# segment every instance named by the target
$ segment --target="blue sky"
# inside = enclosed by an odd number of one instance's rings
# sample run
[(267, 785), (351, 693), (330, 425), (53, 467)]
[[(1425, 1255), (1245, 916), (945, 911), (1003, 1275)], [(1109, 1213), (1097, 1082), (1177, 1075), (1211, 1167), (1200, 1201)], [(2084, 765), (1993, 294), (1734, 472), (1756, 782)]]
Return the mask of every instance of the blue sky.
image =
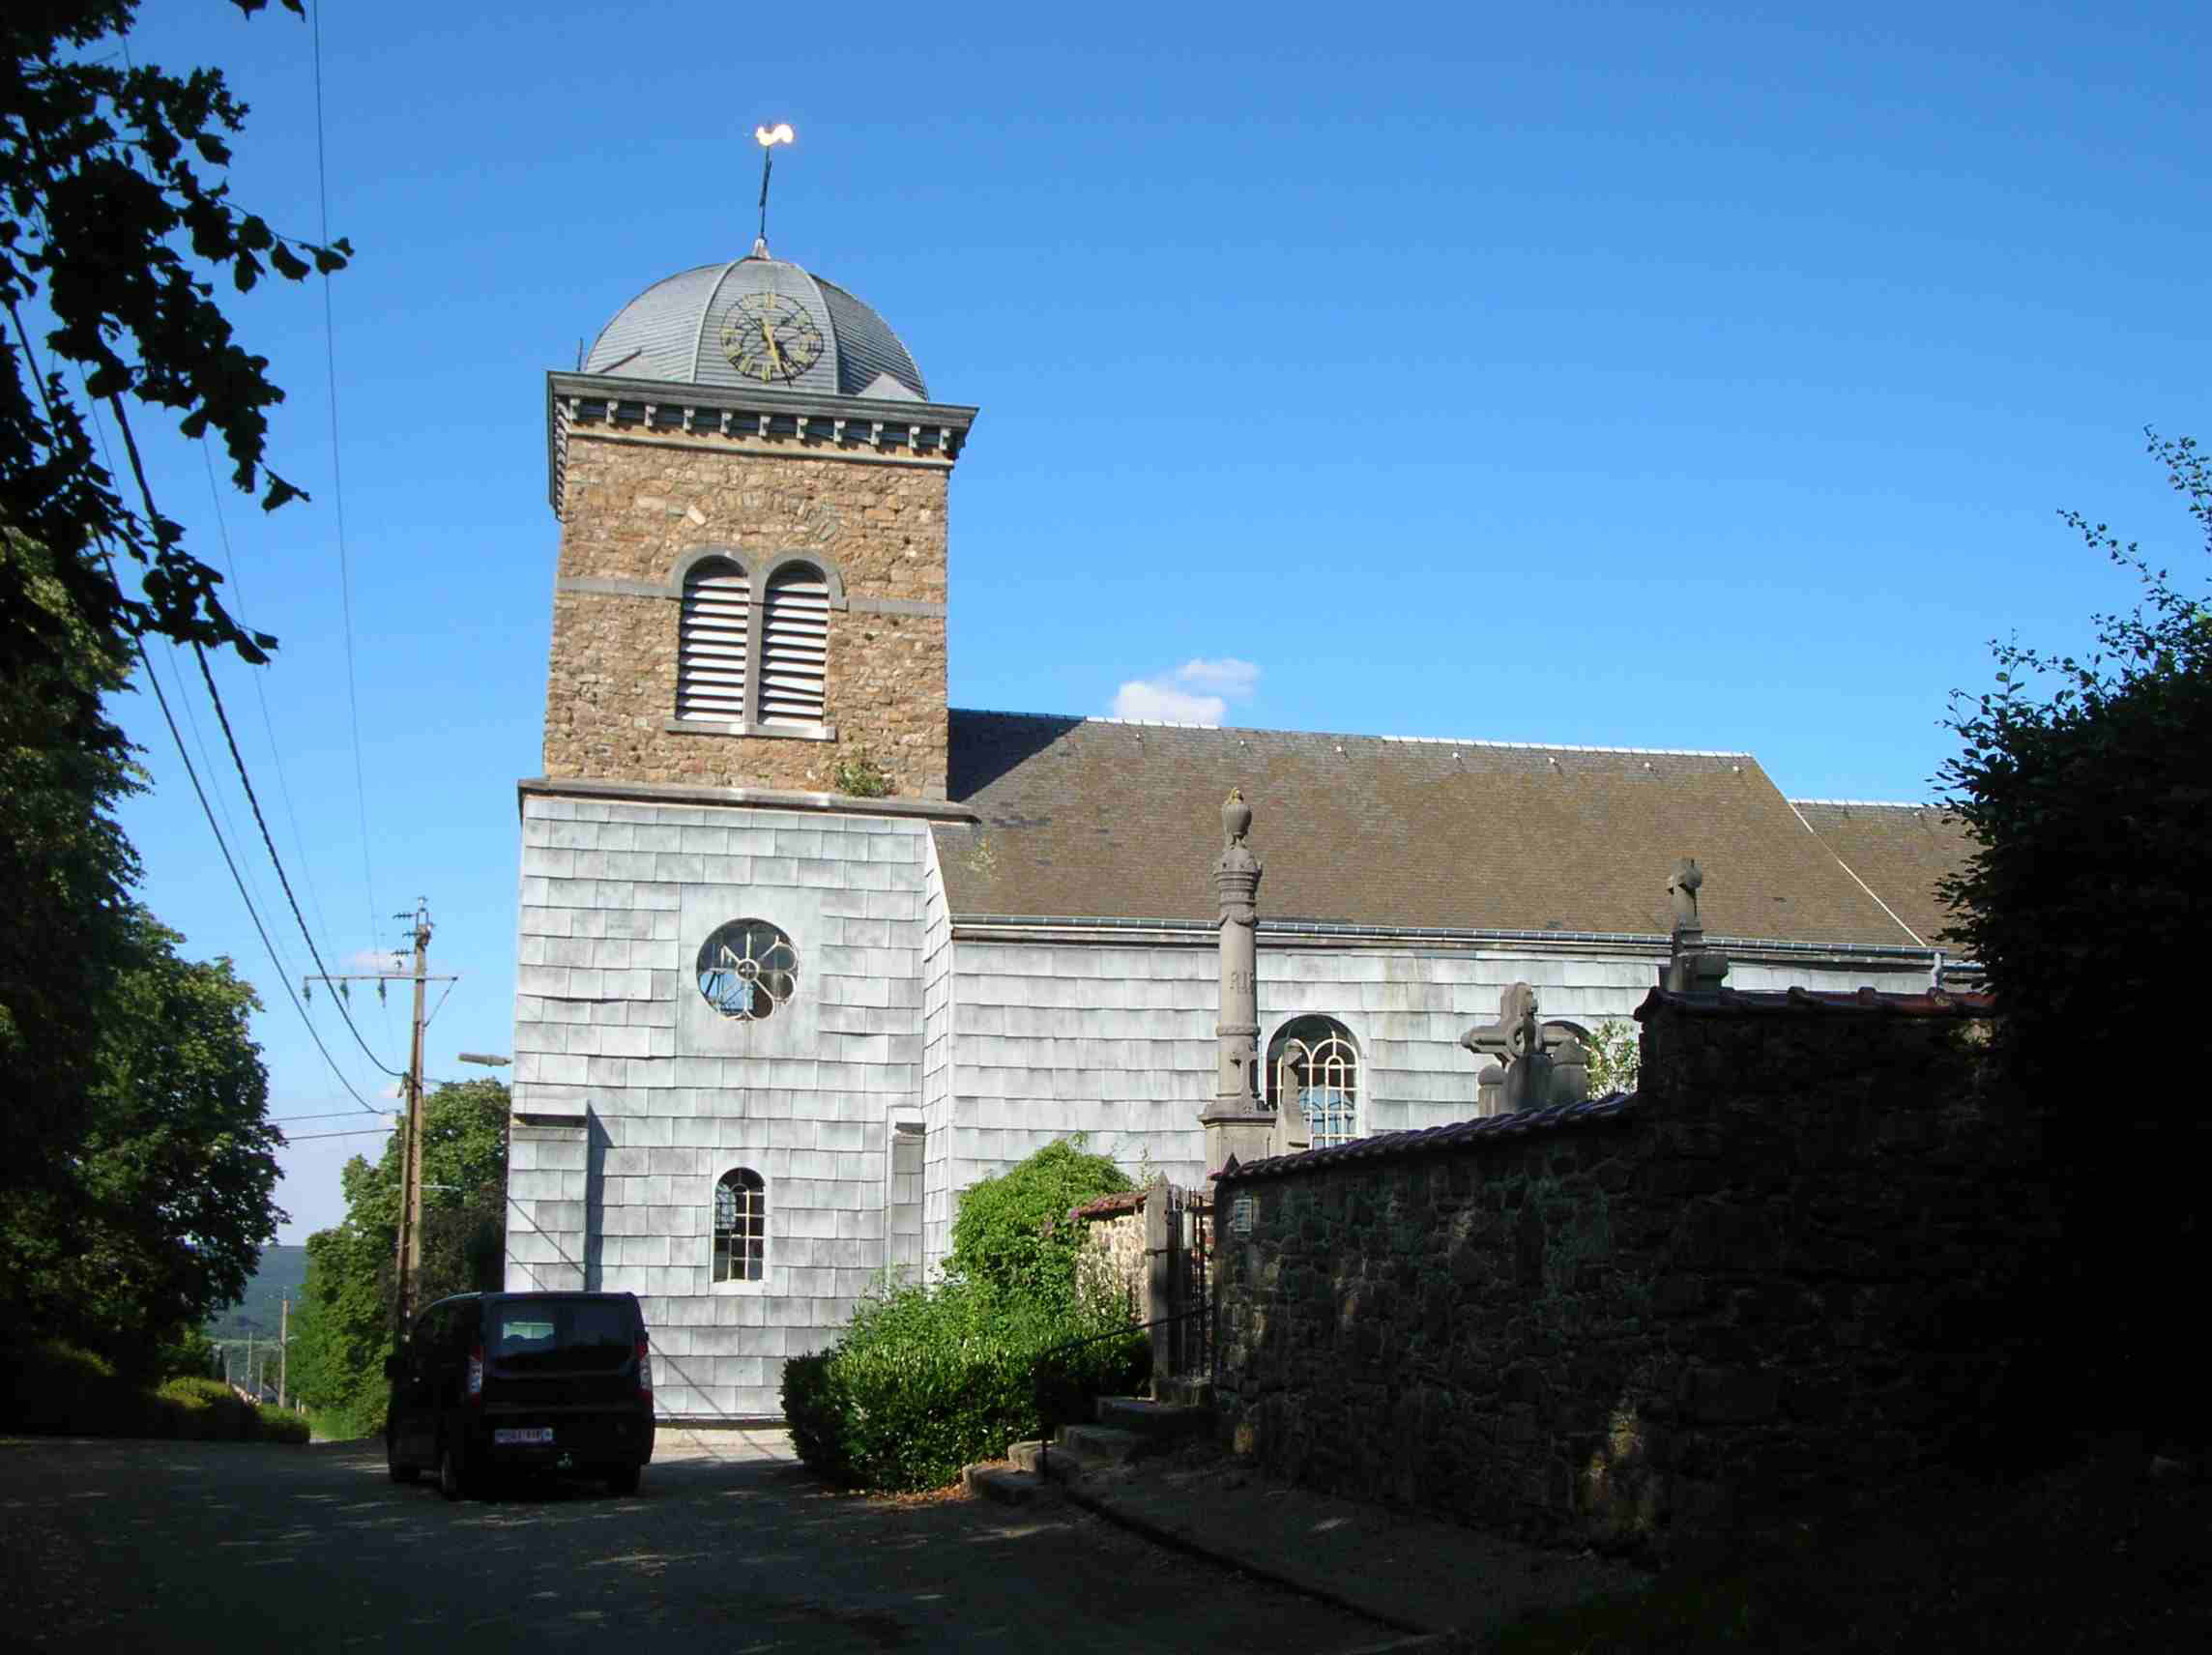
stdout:
[[(951, 692), (955, 705), (1087, 714), (1217, 696), (1228, 721), (1261, 726), (1751, 751), (1792, 796), (1921, 798), (1947, 752), (1946, 694), (1986, 684), (1993, 635), (2072, 645), (2131, 592), (2055, 521), (2072, 505), (2184, 558), (2188, 525), (2141, 452), (2141, 427), (2212, 436), (2201, 282), (2212, 254), (2204, 178), (2201, 6), (1717, 7), (908, 9), (441, 5), (328, 6), (320, 21), (329, 220), (359, 257), (323, 292), (257, 291), (232, 313), (289, 391), (273, 454), (316, 499), (267, 517), (233, 494), (217, 510), (197, 449), (157, 442), (156, 498), (219, 567), (227, 533), (239, 613), (282, 640), (271, 669), (224, 668), (221, 683), (293, 881), (333, 969), (396, 938), (418, 894), (438, 922), (432, 969), (462, 973), (430, 1031), (428, 1073), (509, 1043), (517, 854), (514, 779), (537, 773), (556, 525), (546, 506), (542, 378), (652, 281), (750, 245), (762, 119), (798, 128), (777, 164), (771, 246), (873, 303), (904, 336), (939, 397), (983, 409), (952, 487)], [(258, 984), (276, 1116), (355, 1109), (281, 995), (149, 700), (123, 706), (155, 785), (126, 811), (156, 913)], [(299, 19), (189, 0), (149, 7), (131, 45), (140, 61), (219, 64), (254, 108), (232, 178), (238, 198), (291, 232), (319, 224), (312, 31)], [(338, 1216), (337, 1167), (375, 1137), (300, 1141), (285, 1152), (286, 1241)], [(252, 879), (290, 980), (310, 968), (263, 857)], [(386, 1084), (316, 1002), (315, 1018), (354, 1088), (375, 1102)], [(386, 1063), (404, 1065), (404, 1002), (360, 1019)], [(342, 599), (327, 358), (335, 363), (348, 579)], [(225, 835), (247, 853), (256, 835), (230, 781)]]

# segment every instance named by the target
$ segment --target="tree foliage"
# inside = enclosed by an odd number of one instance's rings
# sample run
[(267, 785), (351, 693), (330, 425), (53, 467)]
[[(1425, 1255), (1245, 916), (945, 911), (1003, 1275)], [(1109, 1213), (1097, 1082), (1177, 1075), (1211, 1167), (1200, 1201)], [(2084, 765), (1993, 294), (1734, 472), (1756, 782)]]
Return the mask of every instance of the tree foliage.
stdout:
[[(290, 1366), (293, 1388), (306, 1403), (343, 1428), (365, 1433), (379, 1426), (385, 1400), (382, 1362), (391, 1346), (401, 1180), (401, 1134), (394, 1134), (376, 1162), (355, 1155), (340, 1174), (347, 1210), (341, 1224), (309, 1236), (307, 1273), (295, 1320)], [(503, 1284), (509, 1089), (493, 1079), (437, 1086), (424, 1099), (422, 1272), (418, 1303), (465, 1291), (497, 1291)]]
[[(293, 279), (342, 266), (348, 249), (300, 244), (231, 202), (222, 172), (247, 111), (211, 69), (176, 74), (133, 61), (122, 40), (136, 16), (136, 0), (45, 0), (0, 15), (0, 878), (11, 898), (0, 917), (0, 1070), (9, 1077), (13, 1153), (0, 1159), (0, 1224), (25, 1243), (0, 1262), (0, 1307), (16, 1330), (40, 1317), (93, 1317), (101, 1338), (156, 1337), (175, 1307), (222, 1291), (270, 1227), (246, 1118), (213, 1119), (258, 1087), (258, 1064), (239, 1059), (248, 996), (224, 966), (189, 966), (131, 897), (138, 864), (113, 811), (143, 780), (103, 702), (126, 682), (133, 639), (149, 631), (262, 659), (271, 640), (245, 632), (218, 602), (216, 572), (186, 551), (178, 524), (158, 514), (98, 453), (88, 407), (102, 402), (120, 424), (132, 408), (172, 420), (183, 436), (221, 441), (236, 483), (273, 508), (298, 492), (265, 466), (269, 410), (281, 399), (264, 359), (244, 349), (216, 300), (218, 279), (242, 293), (269, 275)], [(177, 1183), (192, 1153), (204, 1156), (208, 1189), (196, 1195)], [(124, 456), (136, 465), (135, 441), (124, 423)], [(265, 0), (232, 0), (249, 15)]]
[[(2011, 642), (1996, 646), (1994, 687), (1955, 701), (1952, 721), (1963, 746), (1938, 778), (1977, 843), (1963, 871), (1944, 887), (1958, 914), (1956, 932), (1984, 970), (2002, 1015), (1999, 1050), (2026, 1093), (2069, 1114), (2093, 1109), (2096, 1118), (2052, 1138), (2052, 1160), (2068, 1222), (2074, 1313), (2098, 1330), (2073, 1323), (2067, 1361), (2077, 1381), (2147, 1403), (2166, 1424), (2194, 1412), (2172, 1385), (2184, 1369), (2171, 1342), (2176, 1311), (2194, 1287), (2176, 1271), (2204, 1247), (2196, 1173), (2205, 1147), (2203, 1116), (2193, 1100), (2212, 1056), (2205, 1019), (2168, 1014), (2200, 967), (2212, 908), (2212, 610), (2105, 525), (2069, 510), (2060, 515), (2089, 548), (2134, 575), (2142, 595), (2134, 611), (2094, 617), (2096, 645), (2084, 659)], [(2196, 441), (2149, 436), (2148, 450), (2187, 508), (2202, 549), (2212, 554), (2212, 474)]]
[(123, 640), (90, 623), (73, 606), (58, 560), (44, 545), (0, 526), (0, 563), (57, 644), (49, 653), (0, 671), (0, 885), (9, 898), (0, 908), (0, 1072), (7, 1074), (15, 1153), (0, 1158), (0, 1205), (18, 1193), (52, 1192), (66, 1181), (86, 1118), (81, 1100), (96, 1079), (94, 1053), (117, 974), (133, 949), (131, 892), (138, 861), (114, 814), (119, 803), (143, 784), (129, 743), (103, 711), (102, 699), (125, 682)]
[[(342, 268), (351, 250), (343, 239), (323, 247), (280, 232), (232, 200), (223, 172), (247, 112), (217, 71), (199, 67), (180, 74), (131, 61), (121, 44), (136, 15), (136, 0), (45, 0), (0, 15), (0, 305), (11, 324), (0, 335), (0, 521), (50, 552), (72, 613), (102, 636), (149, 633), (233, 649), (258, 662), (275, 640), (245, 630), (219, 602), (218, 572), (184, 549), (182, 526), (147, 508), (135, 484), (113, 476), (97, 452), (83, 403), (105, 401), (120, 421), (131, 404), (161, 412), (188, 440), (212, 435), (224, 445), (235, 484), (273, 510), (301, 492), (267, 465), (268, 411), (283, 399), (263, 358), (241, 346), (216, 299), (216, 277), (243, 294), (270, 275), (291, 280)], [(70, 651), (54, 623), (55, 607), (28, 590), (23, 567), (0, 559), (0, 670)], [(117, 552), (138, 565), (140, 591), (128, 591), (100, 553)], [(36, 363), (23, 307), (37, 304), (49, 320)], [(231, 0), (246, 15), (262, 10), (267, 0)]]
[(44, 1333), (68, 1338), (107, 1355), (127, 1370), (148, 1372), (216, 1309), (241, 1294), (282, 1215), (273, 1203), (280, 1134), (265, 1118), (268, 1081), (247, 1022), (259, 1002), (226, 959), (193, 963), (176, 953), (179, 938), (135, 908), (125, 916), (125, 951), (102, 999), (75, 1131), (60, 1172), (35, 1188), (19, 1189), (0, 1222), (0, 1263), (13, 1316)]
[[(2212, 613), (2105, 526), (2071, 511), (2061, 514), (2091, 548), (2137, 576), (2144, 597), (2132, 613), (2095, 617), (2097, 646), (2086, 659), (2048, 653), (2015, 641), (1995, 647), (1995, 688), (1956, 702), (1952, 719), (1964, 748), (1939, 773), (1949, 806), (1970, 827), (1978, 848), (1945, 890), (1959, 911), (1958, 930), (2009, 1007), (2033, 1014), (2010, 1019), (2015, 1038), (2052, 1036), (2079, 1050), (2082, 1034), (2157, 1002), (2139, 994), (2187, 964), (2200, 942), (2212, 894), (2212, 838), (2203, 828), (2212, 800)], [(2204, 550), (2212, 554), (2212, 474), (2195, 441), (2151, 437), (2149, 450), (2192, 512)]]
[(1588, 1058), (1589, 1094), (1596, 1099), (1617, 1091), (1632, 1092), (1638, 1089), (1641, 1067), (1641, 1029), (1637, 1023), (1624, 1019), (1609, 1019), (1597, 1025), (1584, 1042)]
[(1070, 1207), (1101, 1195), (1133, 1189), (1131, 1179), (1107, 1157), (1087, 1150), (1085, 1135), (1079, 1134), (1045, 1146), (1004, 1174), (987, 1176), (961, 1193), (951, 1232), (951, 1251), (945, 1263), (947, 1274), (974, 1282), (1005, 1295), (1049, 1302), (1072, 1302), (1075, 1295), (1076, 1263), (1082, 1238), (1077, 1228), (1063, 1222)]

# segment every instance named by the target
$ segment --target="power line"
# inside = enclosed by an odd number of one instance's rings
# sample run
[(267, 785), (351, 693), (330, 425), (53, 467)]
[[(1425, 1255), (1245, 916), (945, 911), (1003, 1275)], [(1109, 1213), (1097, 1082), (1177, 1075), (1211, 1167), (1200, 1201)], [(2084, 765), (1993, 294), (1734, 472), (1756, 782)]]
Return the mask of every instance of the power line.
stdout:
[(397, 1130), (393, 1125), (379, 1128), (295, 1136), (286, 1135), (286, 1144), (334, 1139), (376, 1135)]
[[(253, 789), (202, 646), (194, 639), (192, 649), (251, 812), (282, 889), (319, 973), (329, 974), (293, 892)], [(162, 522), (154, 504), (138, 449), (119, 393), (110, 393), (107, 398), (150, 523)], [(335, 1002), (341, 1019), (371, 1062), (389, 1076), (398, 1077), (403, 1072), (387, 1066), (375, 1055), (354, 1024), (342, 997)]]
[(255, 930), (281, 974), (281, 984), (333, 1073), (364, 1112), (380, 1114), (358, 1092), (336, 1063), (291, 985), (290, 978), (248, 895), (229, 848), (223, 840), (158, 680), (154, 676), (142, 642), (133, 641), (142, 663), (146, 665), (147, 676), (194, 792)]
[[(295, 843), (295, 851), (308, 895), (308, 904), (315, 912), (316, 926), (327, 942), (331, 934), (312, 877), (312, 864), (306, 855), (274, 729), (262, 674), (251, 675), (280, 796)], [(237, 603), (244, 608), (243, 588), (238, 576), (219, 488), (213, 468), (210, 441), (203, 432), (200, 443), (205, 472), (227, 572), (235, 590)]]
[(349, 1110), (332, 1113), (299, 1115), (290, 1117), (273, 1118), (265, 1118), (265, 1124), (279, 1124), (292, 1121), (314, 1120), (333, 1118), (350, 1118), (356, 1111)]
[[(335, 360), (335, 328), (330, 271), (321, 271), (325, 326), (329, 421), (333, 475), (333, 498), (339, 569), (350, 730), (356, 777), (365, 896), (369, 918), (369, 945), (374, 948), (378, 924), (365, 801), (365, 785), (360, 731), (354, 631), (350, 601), (350, 574), (343, 497), (337, 386)], [(320, 3), (310, 4), (320, 244), (330, 246), (322, 58), (320, 41)]]
[[(180, 704), (186, 712), (186, 721), (201, 759), (212, 779), (215, 769), (189, 701), (183, 693), (183, 676), (176, 664), (176, 649), (172, 642), (169, 662), (177, 678)], [(113, 460), (97, 402), (92, 398), (82, 365), (78, 363), (77, 376), (85, 394), (95, 435), (99, 443), (103, 463), (112, 477), (114, 471)], [(224, 798), (218, 788), (214, 799), (222, 819), (222, 829), (231, 836), (236, 836), (236, 829)], [(242, 870), (249, 903), (260, 905), (261, 895), (249, 870)], [(155, 671), (150, 655), (141, 646), (140, 655), (146, 673), (151, 680)], [(291, 975), (289, 963), (277, 953), (275, 958), (280, 972)]]
[[(291, 985), (290, 978), (252, 902), (191, 762), (181, 734), (141, 640), (132, 637), (132, 646), (141, 663), (201, 809), (251, 922), (279, 974), (280, 981), (322, 1057), (341, 1085), (365, 1113), (382, 1114), (364, 1100), (333, 1058)], [(55, 412), (16, 305), (11, 298), (6, 306), (40, 390), (50, 428), (58, 429)], [(102, 551), (111, 580), (116, 579), (111, 552)]]
[[(203, 648), (195, 640), (192, 649), (254, 819), (280, 884), (319, 973), (330, 975), (290, 886), (247, 773)], [(342, 994), (334, 1002), (342, 1020), (369, 1060), (386, 1074), (399, 1079), (404, 1072), (390, 1067), (377, 1058), (352, 1020)], [(136, 469), (135, 449), (127, 427), (123, 434)]]

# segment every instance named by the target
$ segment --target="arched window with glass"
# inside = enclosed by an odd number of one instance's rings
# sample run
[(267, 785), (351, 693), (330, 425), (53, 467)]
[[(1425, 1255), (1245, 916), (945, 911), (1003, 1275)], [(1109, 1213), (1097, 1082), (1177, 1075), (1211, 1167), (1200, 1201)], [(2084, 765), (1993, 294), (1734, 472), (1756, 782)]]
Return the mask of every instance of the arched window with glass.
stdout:
[(758, 1174), (742, 1166), (724, 1174), (715, 1186), (713, 1224), (713, 1279), (714, 1284), (752, 1282), (764, 1280), (767, 1232), (765, 1182)]
[(1358, 1107), (1358, 1055), (1349, 1031), (1340, 1023), (1324, 1016), (1305, 1016), (1285, 1024), (1269, 1044), (1266, 1068), (1267, 1103), (1274, 1108), (1300, 1107), (1308, 1123), (1311, 1146), (1317, 1149), (1361, 1137)]

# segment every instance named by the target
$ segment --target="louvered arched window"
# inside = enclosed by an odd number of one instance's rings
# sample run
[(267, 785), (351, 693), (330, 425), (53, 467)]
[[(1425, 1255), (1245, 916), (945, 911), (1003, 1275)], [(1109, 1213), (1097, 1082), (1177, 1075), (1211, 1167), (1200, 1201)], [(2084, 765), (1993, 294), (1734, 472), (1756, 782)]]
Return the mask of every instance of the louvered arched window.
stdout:
[(1269, 1045), (1267, 1066), (1267, 1102), (1276, 1109), (1295, 1104), (1307, 1118), (1312, 1147), (1319, 1148), (1359, 1138), (1358, 1102), (1358, 1057), (1348, 1030), (1334, 1019), (1319, 1016), (1300, 1017), (1283, 1026)]
[(749, 720), (747, 666), (750, 589), (746, 570), (728, 559), (709, 558), (692, 566), (684, 582), (680, 629), (677, 715), (681, 719), (740, 723)]
[(826, 720), (826, 678), (830, 594), (824, 572), (810, 565), (794, 563), (776, 569), (769, 578), (764, 600), (760, 686), (760, 716), (763, 721), (818, 725)]

